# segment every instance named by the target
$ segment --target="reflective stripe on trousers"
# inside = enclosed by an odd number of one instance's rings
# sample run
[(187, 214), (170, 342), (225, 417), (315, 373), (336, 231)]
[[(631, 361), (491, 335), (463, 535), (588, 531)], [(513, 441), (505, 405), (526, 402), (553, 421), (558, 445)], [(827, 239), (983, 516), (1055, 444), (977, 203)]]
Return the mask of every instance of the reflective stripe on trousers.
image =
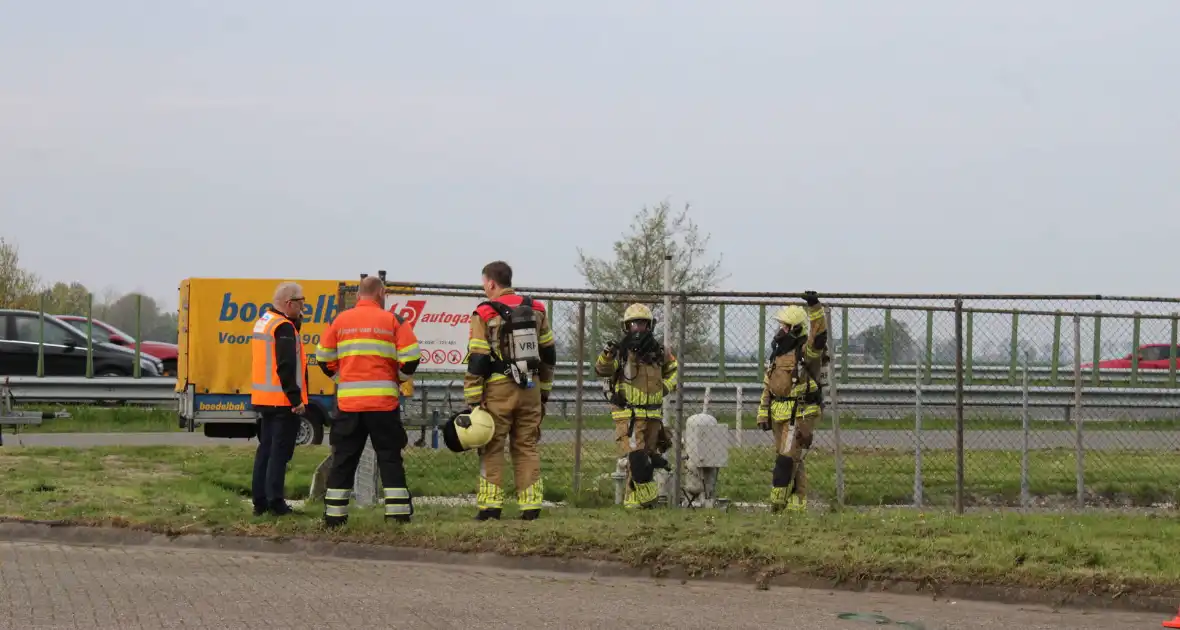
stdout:
[(351, 489), (336, 489), (328, 488), (325, 492), (325, 516), (329, 517), (346, 518), (348, 514), (348, 504), (352, 493)]
[(385, 516), (409, 516), (413, 514), (412, 502), (410, 492), (405, 488), (390, 488), (386, 487), (384, 491)]

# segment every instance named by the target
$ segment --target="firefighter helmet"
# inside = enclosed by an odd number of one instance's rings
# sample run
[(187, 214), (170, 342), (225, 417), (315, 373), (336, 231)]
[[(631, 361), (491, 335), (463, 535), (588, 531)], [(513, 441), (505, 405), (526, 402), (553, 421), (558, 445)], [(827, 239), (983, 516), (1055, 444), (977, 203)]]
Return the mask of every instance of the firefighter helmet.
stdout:
[(773, 317), (788, 328), (794, 328), (801, 325), (807, 321), (807, 313), (803, 308), (797, 305), (792, 305), (781, 308)]
[(461, 452), (486, 445), (492, 438), (494, 431), (494, 420), (491, 414), (477, 405), (473, 409), (456, 412), (442, 427), (444, 442), (448, 448), (454, 452)]
[(629, 306), (623, 314), (622, 323), (623, 330), (627, 332), (630, 321), (643, 320), (649, 321), (649, 330), (654, 330), (656, 320), (650, 308), (640, 303), (636, 303)]

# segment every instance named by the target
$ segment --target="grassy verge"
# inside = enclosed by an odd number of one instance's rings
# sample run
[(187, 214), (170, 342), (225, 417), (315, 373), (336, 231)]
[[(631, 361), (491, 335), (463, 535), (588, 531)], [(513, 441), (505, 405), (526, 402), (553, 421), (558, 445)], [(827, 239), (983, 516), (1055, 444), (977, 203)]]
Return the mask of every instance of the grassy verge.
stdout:
[[(1171, 594), (1180, 590), (1180, 560), (1174, 552), (1180, 540), (1180, 523), (1170, 518), (1118, 515), (1021, 515), (1000, 513), (957, 517), (946, 513), (891, 510), (775, 516), (764, 513), (670, 510), (630, 513), (617, 508), (566, 508), (549, 510), (541, 521), (472, 524), (470, 510), (420, 505), (415, 523), (405, 528), (386, 527), (374, 510), (357, 509), (346, 531), (328, 534), (317, 525), (321, 506), (309, 503), (306, 515), (286, 519), (252, 518), (243, 499), (249, 483), (251, 449), (225, 446), (216, 448), (118, 447), (83, 449), (26, 448), (0, 452), (0, 516), (32, 519), (61, 520), (79, 524), (109, 524), (181, 533), (214, 532), (266, 536), (305, 536), (463, 551), (488, 551), (506, 554), (613, 559), (639, 566), (682, 565), (701, 573), (737, 567), (765, 574), (793, 571), (842, 580), (864, 578), (1062, 588), (1108, 594)], [(325, 449), (301, 449), (292, 462), (289, 491), (293, 499), (306, 495), (309, 478)], [(421, 493), (425, 475), (444, 472), (427, 468), (429, 458), (411, 457)]]
[[(1180, 431), (1180, 418), (1149, 418), (1133, 420), (1096, 418), (1097, 411), (1086, 410), (1083, 422), (1093, 430), (1141, 431)], [(840, 427), (844, 430), (868, 430), (913, 431), (915, 427), (915, 417), (911, 414), (901, 414), (888, 418), (866, 418), (858, 417), (845, 411), (841, 412)], [(1022, 430), (1023, 425), (1021, 417), (997, 412), (993, 417), (967, 417), (964, 421), (964, 429), (970, 431), (1005, 430)], [(557, 414), (559, 409), (551, 403), (543, 426), (552, 429), (572, 429), (577, 426), (573, 414), (573, 405), (569, 406), (569, 415), (564, 417)], [(929, 414), (922, 417), (922, 430), (956, 430), (956, 420), (952, 417), (940, 417)], [(613, 420), (606, 414), (585, 414), (582, 421), (584, 430), (601, 430), (614, 428)], [(1073, 430), (1074, 422), (1061, 420), (1030, 420), (1030, 429), (1035, 431), (1056, 430)], [(735, 413), (719, 413), (715, 410), (710, 413), (722, 424), (732, 428), (735, 424)], [(756, 412), (750, 411), (743, 414), (742, 425), (747, 430), (756, 429)], [(819, 429), (832, 429), (832, 419), (831, 414), (827, 414)], [(698, 409), (685, 408), (686, 416), (698, 413)]]
[[(138, 407), (114, 407), (74, 406), (62, 407), (28, 405), (20, 409), (52, 411), (63, 409), (71, 414), (70, 418), (45, 420), (40, 426), (29, 425), (19, 430), (29, 433), (124, 432), (178, 432), (176, 411)], [(1180, 418), (1150, 418), (1138, 420), (1098, 420), (1086, 418), (1087, 425), (1095, 429), (1125, 431), (1180, 431)], [(846, 411), (841, 413), (841, 429), (849, 430), (913, 431), (914, 415), (900, 415), (890, 418), (860, 418)], [(998, 412), (994, 417), (965, 418), (965, 429), (971, 431), (1004, 430), (1022, 430), (1022, 420), (1018, 417)], [(573, 404), (567, 405), (567, 416), (560, 416), (561, 405), (550, 403), (544, 428), (555, 430), (574, 429)], [(614, 423), (607, 413), (585, 413), (582, 424), (584, 430), (609, 430), (614, 428)], [(922, 423), (923, 430), (955, 430), (955, 418), (931, 415), (924, 416)], [(1033, 431), (1054, 430), (1072, 430), (1073, 423), (1057, 420), (1031, 420), (1030, 427)], [(720, 413), (714, 409), (713, 414), (720, 423), (733, 428), (735, 419), (734, 413)], [(743, 415), (743, 428), (756, 429), (756, 414), (751, 411)], [(818, 428), (829, 429), (833, 426), (830, 413)], [(686, 414), (698, 413), (696, 409), (686, 409)], [(417, 414), (417, 408), (411, 407), (411, 413)]]
[[(126, 432), (170, 432), (179, 431), (176, 410), (171, 410), (136, 407), (61, 406), (29, 405), (20, 407), (21, 410), (54, 411), (64, 410), (70, 413), (70, 418), (57, 418), (44, 420), (42, 424), (22, 426), (19, 430), (25, 433), (103, 433)], [(5, 427), (6, 432), (11, 432), (13, 428)]]

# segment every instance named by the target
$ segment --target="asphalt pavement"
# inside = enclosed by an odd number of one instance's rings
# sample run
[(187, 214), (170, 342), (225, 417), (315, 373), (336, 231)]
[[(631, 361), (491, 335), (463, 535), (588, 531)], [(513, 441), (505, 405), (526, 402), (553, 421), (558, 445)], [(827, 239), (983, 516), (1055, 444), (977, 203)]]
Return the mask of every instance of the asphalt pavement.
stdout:
[[(690, 630), (790, 628), (821, 630), (851, 630), (874, 627), (984, 629), (1069, 630), (1159, 628), (1164, 614), (1057, 611), (1041, 606), (1021, 606), (938, 600), (928, 597), (771, 587), (762, 592), (750, 585), (609, 578), (582, 575), (266, 553), (136, 547), (77, 546), (34, 542), (0, 542), (0, 630), (93, 630), (306, 628), (495, 629), (504, 628), (603, 629), (632, 628)], [(840, 619), (844, 613), (881, 616), (895, 625)]]

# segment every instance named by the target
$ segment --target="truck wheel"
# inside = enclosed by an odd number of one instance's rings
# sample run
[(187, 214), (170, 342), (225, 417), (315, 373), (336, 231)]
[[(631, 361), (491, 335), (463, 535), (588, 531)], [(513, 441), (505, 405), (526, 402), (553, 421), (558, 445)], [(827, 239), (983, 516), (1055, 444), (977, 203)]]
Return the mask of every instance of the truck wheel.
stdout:
[(321, 412), (316, 408), (309, 406), (305, 417), (301, 417), (296, 439), (297, 446), (322, 444), (324, 427)]

